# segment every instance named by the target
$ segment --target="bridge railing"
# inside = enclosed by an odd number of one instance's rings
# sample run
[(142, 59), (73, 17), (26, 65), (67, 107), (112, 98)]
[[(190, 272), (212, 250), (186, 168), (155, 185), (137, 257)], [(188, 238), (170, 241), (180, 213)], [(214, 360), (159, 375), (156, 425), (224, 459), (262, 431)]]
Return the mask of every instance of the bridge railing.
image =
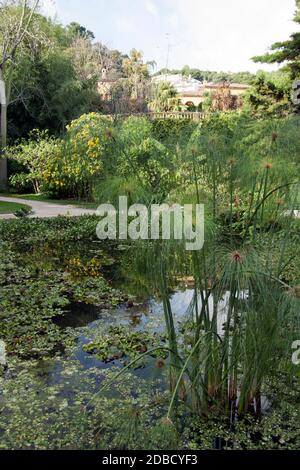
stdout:
[(168, 119), (191, 120), (199, 122), (204, 119), (210, 115), (210, 113), (196, 112), (145, 112), (143, 113), (130, 113), (122, 114), (106, 115), (110, 118), (116, 120), (120, 119), (124, 119), (131, 116), (145, 117), (151, 120), (160, 119)]

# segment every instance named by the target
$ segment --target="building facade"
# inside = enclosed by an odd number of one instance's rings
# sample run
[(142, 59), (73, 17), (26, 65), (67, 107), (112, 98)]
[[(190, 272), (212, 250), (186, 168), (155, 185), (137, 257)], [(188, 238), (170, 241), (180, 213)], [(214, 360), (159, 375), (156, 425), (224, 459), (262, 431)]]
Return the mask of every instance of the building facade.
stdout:
[(237, 101), (250, 87), (248, 85), (235, 83), (216, 83), (201, 82), (190, 77), (186, 77), (179, 74), (166, 74), (153, 77), (152, 81), (156, 83), (163, 81), (171, 83), (177, 91), (178, 97), (184, 107), (190, 108), (194, 107), (199, 108), (209, 95), (214, 96), (224, 89), (233, 97), (233, 101)]

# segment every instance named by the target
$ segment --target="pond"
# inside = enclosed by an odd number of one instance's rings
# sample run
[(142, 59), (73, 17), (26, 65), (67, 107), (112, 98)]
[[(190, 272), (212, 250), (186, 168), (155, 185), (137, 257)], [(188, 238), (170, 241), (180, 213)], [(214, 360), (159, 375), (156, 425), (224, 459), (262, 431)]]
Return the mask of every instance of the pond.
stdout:
[[(63, 267), (64, 272), (72, 275), (72, 279), (80, 284), (80, 280), (88, 278), (93, 279), (104, 276), (112, 289), (121, 287), (124, 297), (116, 306), (81, 301), (70, 301), (51, 321), (62, 333), (62, 339), (47, 356), (26, 353), (23, 358), (10, 352), (8, 356), (8, 369), (0, 379), (0, 448), (89, 448), (94, 446), (94, 424), (89, 414), (95, 411), (94, 396), (99, 390), (103, 381), (123, 368), (129, 361), (126, 347), (115, 351), (115, 358), (109, 351), (104, 359), (84, 348), (100, 337), (101, 341), (107, 337), (121, 336), (121, 340), (131, 335), (140, 339), (146, 350), (149, 342), (156, 345), (165, 343), (163, 306), (160, 300), (149, 296), (145, 289), (130, 277), (126, 278), (126, 269), (122, 270), (121, 261), (125, 251), (122, 247), (113, 252), (109, 247), (109, 253), (94, 243), (78, 242), (65, 245), (48, 246), (47, 244), (33, 250), (24, 250), (22, 246), (18, 246), (17, 253), (22, 255), (20, 261), (22, 268), (48, 273)], [(143, 397), (152, 393), (167, 393), (168, 387), (165, 363), (158, 352), (156, 356), (146, 356), (142, 362), (128, 371), (121, 380), (121, 384), (130, 382), (129, 397)], [(184, 288), (171, 294), (170, 298), (178, 328), (185, 318), (193, 296), (193, 290)], [(113, 397), (122, 401), (122, 392), (113, 385), (104, 395), (108, 401)], [(105, 400), (105, 407), (110, 408), (109, 402)], [(117, 432), (117, 425), (114, 430), (110, 428), (110, 432)], [(80, 428), (85, 429), (79, 438)]]
[[(46, 315), (38, 329), (30, 330), (30, 337), (22, 323), (22, 316), (17, 316), (19, 324), (16, 332), (24, 339), (24, 343), (8, 342), (8, 368), (0, 378), (0, 449), (32, 449), (157, 448), (184, 448), (190, 445), (192, 428), (185, 408), (178, 403), (178, 411), (181, 423), (180, 442), (172, 426), (164, 421), (170, 400), (168, 364), (163, 303), (149, 292), (144, 279), (134, 271), (127, 248), (80, 241), (65, 244), (43, 244), (33, 249), (26, 249), (21, 245), (15, 248), (16, 268), (21, 277), (24, 307), (33, 308), (36, 302), (44, 308), (40, 295), (52, 302), (50, 311), (47, 303)], [(170, 291), (170, 302), (177, 332), (182, 332), (193, 314), (194, 290), (190, 280), (181, 279), (174, 291)], [(218, 334), (222, 337), (224, 324), (227, 317), (228, 295), (226, 291), (218, 306)], [(205, 448), (214, 448), (219, 440), (213, 419), (208, 426), (208, 437), (204, 440)], [(268, 415), (271, 408), (269, 397), (262, 396), (262, 412)], [(11, 271), (8, 276), (12, 285), (19, 283), (10, 257)], [(48, 280), (48, 289), (41, 293), (41, 288), (44, 277)], [(130, 362), (138, 355), (143, 355), (142, 360), (129, 367)], [(30, 304), (31, 283), (39, 290), (38, 296), (33, 292)], [(246, 302), (247, 292), (239, 293), (239, 302)], [(208, 311), (213, 312), (213, 304), (210, 298)], [(246, 426), (244, 433), (249, 436)], [(29, 287), (24, 291), (24, 283)]]

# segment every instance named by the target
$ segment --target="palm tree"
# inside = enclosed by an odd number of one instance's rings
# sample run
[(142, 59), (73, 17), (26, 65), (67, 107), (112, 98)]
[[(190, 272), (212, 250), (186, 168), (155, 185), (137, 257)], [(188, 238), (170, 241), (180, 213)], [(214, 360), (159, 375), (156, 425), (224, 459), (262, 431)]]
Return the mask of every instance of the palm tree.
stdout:
[(180, 100), (178, 97), (177, 92), (174, 86), (170, 83), (166, 81), (162, 81), (154, 85), (153, 100), (149, 103), (149, 107), (152, 111), (157, 112), (165, 112), (180, 111)]

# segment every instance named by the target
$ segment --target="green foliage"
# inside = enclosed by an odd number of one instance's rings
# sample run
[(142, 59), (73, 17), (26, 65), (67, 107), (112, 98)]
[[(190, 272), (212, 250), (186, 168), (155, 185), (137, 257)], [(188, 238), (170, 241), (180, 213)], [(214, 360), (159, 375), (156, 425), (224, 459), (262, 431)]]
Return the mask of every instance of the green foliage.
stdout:
[(149, 70), (151, 64), (143, 62), (143, 54), (135, 49), (130, 50), (130, 56), (123, 56), (121, 71), (122, 70), (119, 80), (115, 81), (110, 91), (111, 97), (111, 103), (108, 103), (109, 112), (120, 114), (144, 112), (147, 111), (147, 101), (150, 87)]
[(246, 109), (248, 108), (255, 114), (265, 117), (269, 115), (280, 115), (287, 114), (291, 109), (291, 102), (290, 98), (291, 94), (291, 82), (288, 76), (282, 76), (280, 80), (276, 77), (268, 79), (267, 75), (263, 73), (259, 73), (253, 82), (252, 87), (249, 92), (246, 93), (244, 105)]
[(180, 101), (177, 96), (177, 92), (174, 86), (167, 82), (161, 82), (154, 85), (153, 98), (149, 104), (150, 110), (157, 112), (161, 112), (180, 111)]
[[(122, 191), (130, 196), (132, 202), (140, 202), (139, 197), (153, 198), (154, 190), (149, 177), (153, 162), (159, 162), (154, 174), (158, 180), (162, 168), (172, 171), (172, 179), (162, 178), (158, 188), (165, 191), (160, 200), (205, 202), (205, 249), (193, 254), (186, 252), (185, 247), (174, 240), (135, 245), (136, 262), (134, 273), (143, 280), (144, 289), (161, 297), (170, 358), (159, 363), (169, 376), (170, 394), (160, 393), (156, 401), (142, 394), (133, 403), (127, 384), (127, 369), (123, 368), (125, 382), (114, 386), (122, 396), (107, 398), (101, 388), (94, 416), (98, 421), (97, 446), (109, 448), (145, 448), (149, 445), (166, 448), (172, 446), (208, 449), (214, 446), (214, 439), (219, 436), (226, 448), (294, 448), (297, 444), (298, 414), (292, 411), (295, 396), (278, 405), (272, 395), (270, 381), (277, 380), (280, 388), (289, 387), (281, 377), (283, 370), (291, 381), (295, 372), (290, 363), (292, 341), (299, 336), (299, 223), (285, 214), (299, 204), (297, 179), (299, 163), (299, 116), (292, 116), (282, 119), (253, 119), (243, 113), (218, 113), (203, 120), (191, 134), (180, 136), (176, 150), (172, 140), (171, 124), (152, 123), (144, 119), (131, 118), (113, 127), (113, 151), (121, 150), (103, 169), (96, 192), (99, 202), (115, 202)], [(30, 253), (30, 267), (13, 254), (3, 272), (5, 312), (13, 312), (8, 321), (2, 323), (10, 352), (17, 336), (16, 351), (21, 357), (27, 354), (51, 354), (60, 342), (67, 345), (72, 342), (69, 336), (52, 326), (51, 319), (73, 301), (101, 305), (115, 305), (121, 297), (107, 283), (101, 274), (100, 254), (88, 262), (77, 256), (51, 255), (51, 262), (47, 260), (43, 239), (68, 246), (72, 240), (94, 240), (97, 218), (86, 217), (79, 220), (60, 218), (51, 221), (21, 220), (0, 224), (0, 237), (5, 245), (2, 251), (8, 254), (13, 249), (7, 244), (13, 239)], [(107, 333), (101, 330), (92, 337), (85, 349), (104, 361), (120, 358), (137, 360), (132, 367), (146, 364), (144, 354), (161, 341), (148, 330), (135, 331), (115, 325)], [(194, 284), (194, 294), (185, 319), (178, 325), (170, 300), (170, 290), (176, 286), (176, 278), (191, 278)], [(81, 151), (102, 129), (102, 116), (86, 116), (70, 130), (70, 149), (74, 147), (83, 129), (89, 133), (81, 137), (77, 147)], [(261, 398), (267, 389), (275, 408), (258, 424), (251, 414), (263, 402)], [(182, 421), (183, 435), (176, 427), (177, 410), (182, 410), (187, 422)], [(289, 414), (288, 430), (282, 427), (284, 412)], [(28, 324), (24, 325), (20, 309), (28, 311)], [(48, 301), (41, 297), (47, 282), (49, 286)], [(49, 342), (43, 333), (51, 321)], [(184, 135), (185, 125), (174, 124), (175, 130), (181, 126)], [(39, 268), (41, 258), (49, 264)], [(156, 440), (166, 427), (164, 438)], [(167, 414), (168, 420), (160, 419)], [(133, 270), (130, 264), (125, 269)]]
[(197, 125), (196, 123), (190, 120), (186, 120), (174, 119), (170, 118), (168, 119), (155, 119), (152, 123), (152, 133), (155, 139), (159, 140), (163, 143), (184, 145)]
[[(253, 405), (254, 400), (259, 403), (262, 389), (271, 375), (277, 376), (290, 358), (290, 346), (299, 326), (298, 319), (299, 299), (293, 283), (298, 282), (293, 269), (289, 276), (290, 286), (286, 282), (289, 248), (300, 241), (291, 233), (292, 221), (284, 211), (293, 208), (298, 198), (299, 184), (294, 172), (299, 165), (297, 136), (299, 121), (298, 117), (276, 120), (253, 121), (243, 114), (220, 114), (206, 118), (192, 134), (186, 154), (179, 185), (179, 196), (186, 185), (194, 184), (196, 200), (203, 202), (200, 198), (206, 188), (206, 228), (204, 249), (191, 255), (183, 249), (183, 245), (172, 240), (146, 244), (141, 242), (137, 255), (137, 267), (147, 278), (154, 291), (159, 290), (164, 306), (164, 313), (170, 351), (170, 388), (172, 395), (168, 416), (173, 417), (176, 400), (181, 396), (184, 401), (188, 395), (193, 411), (200, 414), (207, 413), (213, 408), (222, 414), (227, 412), (226, 403), (231, 403), (239, 414), (246, 413)], [(192, 323), (187, 340), (176, 331), (174, 316), (169, 298), (169, 287), (173, 286), (174, 278), (189, 274), (194, 280), (194, 295), (189, 311)], [(224, 210), (227, 214), (225, 220), (220, 216)], [(269, 240), (269, 244), (261, 243), (264, 238)], [(212, 218), (211, 231), (208, 218)], [(226, 318), (221, 318), (225, 308)]]
[[(274, 43), (271, 47), (271, 53), (268, 53), (262, 56), (257, 56), (252, 59), (256, 62), (271, 63), (282, 63), (287, 62), (286, 68), (289, 72), (292, 79), (296, 79), (300, 77), (300, 32), (296, 32), (290, 36), (290, 39), (286, 41)], [(296, 7), (297, 9), (295, 14), (294, 21), (298, 24), (300, 24), (300, 5), (299, 0), (296, 0)]]
[(141, 185), (139, 179), (135, 176), (128, 176), (124, 177), (120, 176), (111, 176), (101, 180), (97, 180), (94, 185), (93, 194), (93, 198), (98, 204), (109, 203), (117, 207), (119, 203), (119, 196), (126, 196), (128, 199), (128, 204), (131, 205), (137, 203), (149, 202), (149, 194), (146, 188)]
[(41, 15), (35, 14), (35, 24), (41, 38), (33, 47), (30, 41), (26, 41), (18, 53), (18, 67), (14, 68), (12, 78), (13, 83), (11, 101), (8, 110), (9, 135), (14, 138), (27, 135), (34, 128), (47, 129), (52, 133), (60, 133), (69, 121), (78, 117), (83, 113), (99, 109), (100, 101), (97, 92), (95, 78), (80, 77), (73, 60), (69, 30)]
[(118, 172), (123, 177), (135, 177), (145, 190), (151, 191), (153, 195), (164, 195), (169, 189), (172, 182), (172, 173), (171, 175), (172, 162), (168, 150), (163, 144), (156, 140), (151, 135), (151, 124), (147, 119), (143, 118), (129, 117), (123, 124), (120, 133), (121, 154), (118, 163)]
[[(134, 269), (127, 259), (126, 268), (134, 279), (142, 280), (140, 289), (160, 297), (165, 328), (158, 324), (160, 335), (144, 327), (134, 328), (116, 324), (94, 332), (82, 348), (89, 360), (109, 362), (120, 358), (126, 367), (115, 376), (125, 381), (116, 384), (111, 373), (92, 369), (77, 376), (81, 366), (56, 353), (74, 347), (75, 330), (59, 328), (59, 319), (64, 319), (73, 304), (94, 306), (103, 314), (127, 299), (105, 279), (104, 274), (116, 261), (95, 244), (97, 217), (18, 220), (0, 222), (0, 337), (6, 341), (11, 374), (0, 378), (0, 407), (9, 411), (0, 415), (1, 448), (39, 448), (174, 449), (178, 448), (205, 449), (221, 446), (227, 449), (299, 448), (298, 371), (291, 363), (291, 343), (299, 334), (299, 222), (291, 217), (292, 210), (299, 207), (299, 116), (278, 117), (289, 112), (290, 81), (285, 74), (257, 75), (242, 112), (218, 113), (207, 117), (198, 125), (189, 121), (157, 120), (152, 123), (144, 118), (132, 117), (116, 123), (97, 113), (80, 114), (95, 107), (95, 87), (99, 63), (94, 61), (93, 33), (75, 22), (65, 29), (38, 15), (36, 19), (49, 42), (37, 44), (35, 52), (28, 42), (17, 57), (20, 68), (14, 71), (14, 92), (22, 90), (27, 112), (20, 103), (12, 104), (10, 116), (15, 120), (14, 134), (26, 133), (35, 122), (56, 132), (73, 119), (63, 139), (57, 140), (46, 132), (35, 131), (29, 139), (7, 150), (12, 162), (20, 172), (12, 176), (11, 183), (16, 186), (32, 184), (36, 192), (47, 191), (60, 195), (93, 196), (96, 201), (117, 204), (119, 195), (127, 195), (130, 202), (205, 202), (205, 244), (203, 250), (191, 254), (176, 240), (141, 242), (128, 252), (128, 259), (136, 256)], [(133, 50), (127, 59), (116, 52), (115, 70), (122, 78), (112, 93), (126, 110), (142, 109), (148, 92), (149, 68), (138, 51)], [(178, 321), (169, 295), (179, 279), (192, 283), (193, 295), (186, 315)], [(274, 45), (276, 53), (266, 59), (270, 62), (290, 60), (289, 69), (293, 77), (300, 66), (297, 32), (290, 41)], [(169, 389), (157, 379), (154, 384), (137, 380), (139, 372), (130, 368), (145, 366), (147, 355), (157, 357), (155, 374), (168, 375)], [(182, 73), (214, 81), (253, 81), (251, 74), (229, 74), (202, 72), (185, 66)], [(178, 105), (173, 89), (161, 83), (153, 104), (155, 110), (168, 110)], [(76, 40), (82, 40), (93, 59), (92, 63), (76, 70)], [(47, 388), (41, 387), (45, 358), (56, 356), (55, 368), (60, 375), (46, 371)], [(266, 416), (260, 416), (265, 393), (272, 407)], [(91, 407), (91, 396), (105, 376), (106, 380)], [(113, 384), (113, 395), (109, 397), (103, 391)], [(105, 50), (105, 62), (113, 57)], [(61, 386), (66, 382), (67, 394)]]
[[(122, 298), (119, 292), (111, 288), (105, 280), (100, 271), (100, 267), (106, 262), (103, 255), (101, 261), (95, 255), (82, 259), (68, 255), (62, 243), (63, 239), (69, 243), (75, 240), (95, 238), (95, 230), (96, 222), (88, 218), (78, 219), (59, 218), (54, 220), (21, 220), (1, 222), (0, 226), (1, 236), (0, 264), (1, 310), (0, 335), (5, 338), (9, 353), (18, 355), (23, 357), (44, 356), (64, 348), (66, 344), (71, 342), (73, 338), (54, 323), (53, 319), (64, 315), (72, 302), (80, 302), (84, 304), (92, 304), (109, 308), (116, 305)], [(24, 257), (24, 246), (30, 255)], [(10, 241), (14, 235), (14, 244)]]
[(12, 187), (18, 188), (26, 188), (30, 183), (37, 194), (42, 191), (47, 191), (50, 187), (47, 181), (52, 167), (53, 161), (58, 160), (59, 156), (61, 153), (61, 141), (52, 137), (45, 131), (34, 130), (30, 133), (28, 141), (24, 140), (19, 144), (8, 149), (7, 154), (8, 158), (14, 162), (16, 162), (24, 168), (24, 171), (13, 174), (10, 178), (10, 183)]
[(52, 157), (50, 164), (51, 168), (48, 174), (43, 176), (48, 180), (49, 188), (68, 195), (90, 197), (95, 179), (102, 175), (107, 169), (112, 167), (114, 163), (113, 158), (117, 150), (115, 145), (114, 130), (110, 120), (99, 114), (93, 113), (82, 116), (67, 126), (67, 132), (61, 148), (61, 153), (57, 155), (57, 159)]
[(67, 130), (64, 140), (55, 139), (45, 131), (33, 131), (29, 136), (29, 141), (23, 140), (18, 146), (8, 148), (8, 157), (12, 160), (22, 164), (25, 172), (12, 175), (10, 179), (11, 185), (15, 187), (26, 187), (27, 183), (31, 183), (36, 193), (45, 192), (56, 194), (79, 197), (81, 196), (90, 197), (94, 180), (110, 169), (112, 171), (115, 164), (113, 158), (117, 151), (114, 135), (114, 130), (111, 121), (100, 114), (91, 113), (87, 115), (82, 115), (79, 119), (72, 121)]
[(142, 141), (151, 136), (151, 124), (149, 120), (143, 117), (142, 118), (133, 116), (126, 119), (122, 124), (120, 134), (120, 138), (124, 147), (128, 146), (133, 147), (137, 145)]
[[(61, 373), (61, 380), (49, 387), (44, 388), (43, 377), (48, 375), (49, 365), (51, 368), (51, 360), (38, 361), (34, 360), (25, 360), (19, 361), (15, 358), (10, 358), (10, 371), (9, 378), (0, 378), (0, 384), (2, 392), (1, 403), (5, 403), (5, 407), (7, 411), (6, 418), (2, 412), (0, 420), (2, 430), (0, 448), (5, 449), (69, 449), (91, 449), (94, 441), (93, 436), (95, 430), (91, 419), (83, 411), (82, 404), (86, 398), (86, 393), (79, 389), (83, 383), (87, 386), (92, 385), (87, 373), (79, 383), (73, 383), (73, 378), (78, 377), (78, 370), (76, 362), (69, 360), (66, 365), (60, 358), (56, 357), (59, 367), (63, 365)], [(64, 387), (70, 385), (74, 393), (76, 400), (70, 400), (66, 397)]]
[(56, 243), (59, 241), (64, 244), (73, 240), (82, 241), (94, 240), (96, 236), (96, 229), (98, 221), (97, 217), (89, 216), (83, 216), (74, 218), (64, 217), (57, 217), (53, 219), (30, 219), (20, 220), (0, 221), (0, 239), (4, 242), (9, 242), (13, 240), (16, 245), (21, 244), (29, 248), (33, 246), (37, 247), (43, 244), (45, 240), (50, 243)]
[[(159, 390), (153, 386), (146, 386), (140, 379), (133, 389), (134, 375), (129, 375), (118, 387), (119, 398), (107, 398), (103, 397), (96, 402), (96, 408), (95, 413), (99, 423), (99, 430), (96, 437), (96, 442), (101, 449), (115, 449), (138, 450), (152, 449), (163, 450), (172, 450), (181, 448), (178, 433), (172, 422), (166, 420), (163, 414), (166, 405), (167, 395), (164, 391)], [(130, 390), (137, 398), (133, 400), (128, 392)], [(115, 432), (116, 423), (117, 423), (119, 432)], [(158, 406), (160, 410), (159, 414), (157, 411)]]
[(30, 207), (27, 207), (25, 206), (17, 210), (14, 214), (16, 217), (21, 218), (27, 217), (32, 214), (32, 211)]
[(143, 56), (142, 52), (135, 49), (130, 50), (130, 57), (128, 57), (124, 58), (123, 65), (124, 71), (127, 77), (130, 78), (136, 77), (136, 79), (140, 80), (144, 77), (147, 77), (149, 74), (148, 64), (143, 63)]
[[(98, 336), (92, 341), (84, 346), (83, 350), (94, 355), (103, 362), (110, 362), (118, 359), (122, 359), (126, 361), (134, 359), (140, 354), (155, 348), (163, 347), (164, 337), (161, 335), (154, 334), (144, 331), (131, 331), (127, 326), (110, 326), (106, 334)], [(154, 352), (150, 354), (154, 357), (165, 357), (168, 355), (165, 351), (158, 349)]]
[(85, 39), (87, 39), (91, 40), (95, 39), (94, 33), (83, 26), (76, 22), (71, 22), (67, 27), (68, 32), (71, 38), (75, 38), (79, 36)]

